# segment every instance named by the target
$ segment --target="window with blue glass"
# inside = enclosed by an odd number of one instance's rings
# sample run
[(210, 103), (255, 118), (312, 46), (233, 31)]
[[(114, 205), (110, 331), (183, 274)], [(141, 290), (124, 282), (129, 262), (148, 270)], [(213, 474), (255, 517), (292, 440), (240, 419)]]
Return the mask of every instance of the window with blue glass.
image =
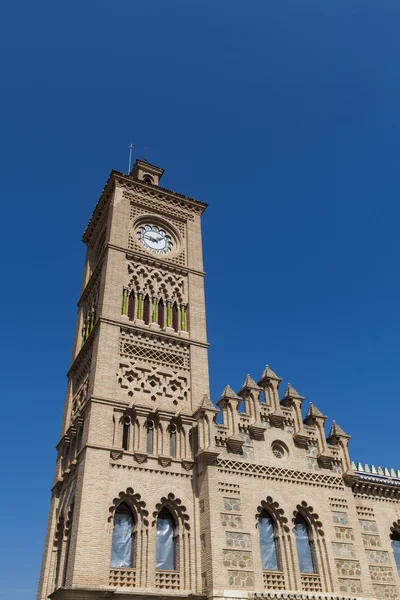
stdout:
[(391, 536), (391, 543), (395, 560), (399, 576), (400, 574), (400, 535), (398, 532), (394, 532)]
[(176, 570), (176, 551), (175, 528), (175, 522), (172, 515), (168, 509), (164, 507), (158, 514), (156, 532), (156, 570)]
[(114, 515), (114, 523), (112, 539), (111, 562), (111, 567), (121, 567), (130, 568), (134, 566), (134, 559), (135, 555), (134, 548), (134, 543), (135, 539), (134, 532), (134, 521), (132, 513), (129, 507), (126, 503), (121, 503), (117, 508)]
[(260, 515), (258, 520), (258, 524), (260, 543), (262, 566), (263, 570), (280, 570), (278, 557), (277, 544), (275, 536), (275, 529), (273, 520), (267, 512), (263, 510)]
[(298, 514), (295, 521), (294, 531), (300, 571), (302, 573), (317, 573), (313, 553), (312, 542), (310, 536), (309, 527), (305, 519), (299, 514)]

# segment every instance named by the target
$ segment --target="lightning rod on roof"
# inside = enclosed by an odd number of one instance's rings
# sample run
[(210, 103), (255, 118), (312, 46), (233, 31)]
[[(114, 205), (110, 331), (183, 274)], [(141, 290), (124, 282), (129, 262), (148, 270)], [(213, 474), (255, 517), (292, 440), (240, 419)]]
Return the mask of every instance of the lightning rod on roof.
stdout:
[(129, 146), (129, 158), (128, 171), (128, 175), (129, 175), (131, 171), (132, 155), (133, 146), (131, 143)]

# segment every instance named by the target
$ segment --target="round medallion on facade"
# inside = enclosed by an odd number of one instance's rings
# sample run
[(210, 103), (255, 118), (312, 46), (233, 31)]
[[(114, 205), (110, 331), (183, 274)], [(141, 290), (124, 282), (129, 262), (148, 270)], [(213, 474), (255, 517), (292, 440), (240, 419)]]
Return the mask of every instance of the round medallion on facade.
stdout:
[(137, 229), (137, 236), (138, 240), (146, 249), (158, 254), (168, 254), (173, 248), (173, 240), (166, 230), (161, 228), (156, 225), (144, 224)]
[(286, 447), (282, 442), (278, 441), (274, 441), (271, 446), (272, 453), (275, 457), (279, 459), (283, 459), (287, 458), (288, 452), (287, 448)]

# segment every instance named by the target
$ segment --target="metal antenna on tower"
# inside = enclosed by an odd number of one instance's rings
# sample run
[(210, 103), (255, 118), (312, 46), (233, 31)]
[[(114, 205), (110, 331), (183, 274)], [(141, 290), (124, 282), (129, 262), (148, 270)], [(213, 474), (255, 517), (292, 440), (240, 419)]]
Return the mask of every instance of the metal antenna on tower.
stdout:
[(128, 171), (128, 175), (129, 175), (131, 171), (132, 155), (133, 146), (131, 143), (129, 146), (129, 158)]
[[(139, 158), (141, 160), (144, 162), (148, 162), (148, 160), (146, 156), (144, 155), (140, 155)], [(145, 149), (145, 153), (147, 156), (148, 151), (148, 147), (146, 144)]]

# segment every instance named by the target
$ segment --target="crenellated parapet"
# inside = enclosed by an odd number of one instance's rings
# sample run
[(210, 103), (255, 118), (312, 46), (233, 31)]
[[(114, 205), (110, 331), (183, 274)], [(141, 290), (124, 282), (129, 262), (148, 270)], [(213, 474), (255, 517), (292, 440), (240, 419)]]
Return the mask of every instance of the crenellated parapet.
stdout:
[[(245, 449), (254, 448), (254, 444), (276, 437), (282, 439), (272, 440), (272, 453), (277, 457), (276, 444), (286, 447), (281, 432), (292, 437), (292, 446), (302, 451), (307, 459), (307, 468), (318, 469), (327, 469), (344, 474), (351, 485), (354, 478), (354, 470), (351, 465), (348, 450), (348, 442), (350, 438), (334, 421), (328, 435), (324, 434), (327, 417), (311, 402), (303, 419), (302, 406), (305, 398), (289, 383), (281, 400), (279, 396), (279, 389), (282, 379), (267, 365), (258, 382), (248, 374), (238, 394), (228, 384), (216, 404), (219, 409), (212, 416), (214, 423), (213, 429), (215, 433), (214, 443), (210, 434), (211, 429), (207, 422), (205, 409), (196, 411), (196, 417), (198, 421), (199, 449), (214, 448), (222, 449), (226, 452), (242, 456)], [(246, 452), (246, 458), (253, 457), (254, 452)], [(223, 422), (217, 424), (219, 411)], [(244, 411), (239, 409), (244, 406)]]

